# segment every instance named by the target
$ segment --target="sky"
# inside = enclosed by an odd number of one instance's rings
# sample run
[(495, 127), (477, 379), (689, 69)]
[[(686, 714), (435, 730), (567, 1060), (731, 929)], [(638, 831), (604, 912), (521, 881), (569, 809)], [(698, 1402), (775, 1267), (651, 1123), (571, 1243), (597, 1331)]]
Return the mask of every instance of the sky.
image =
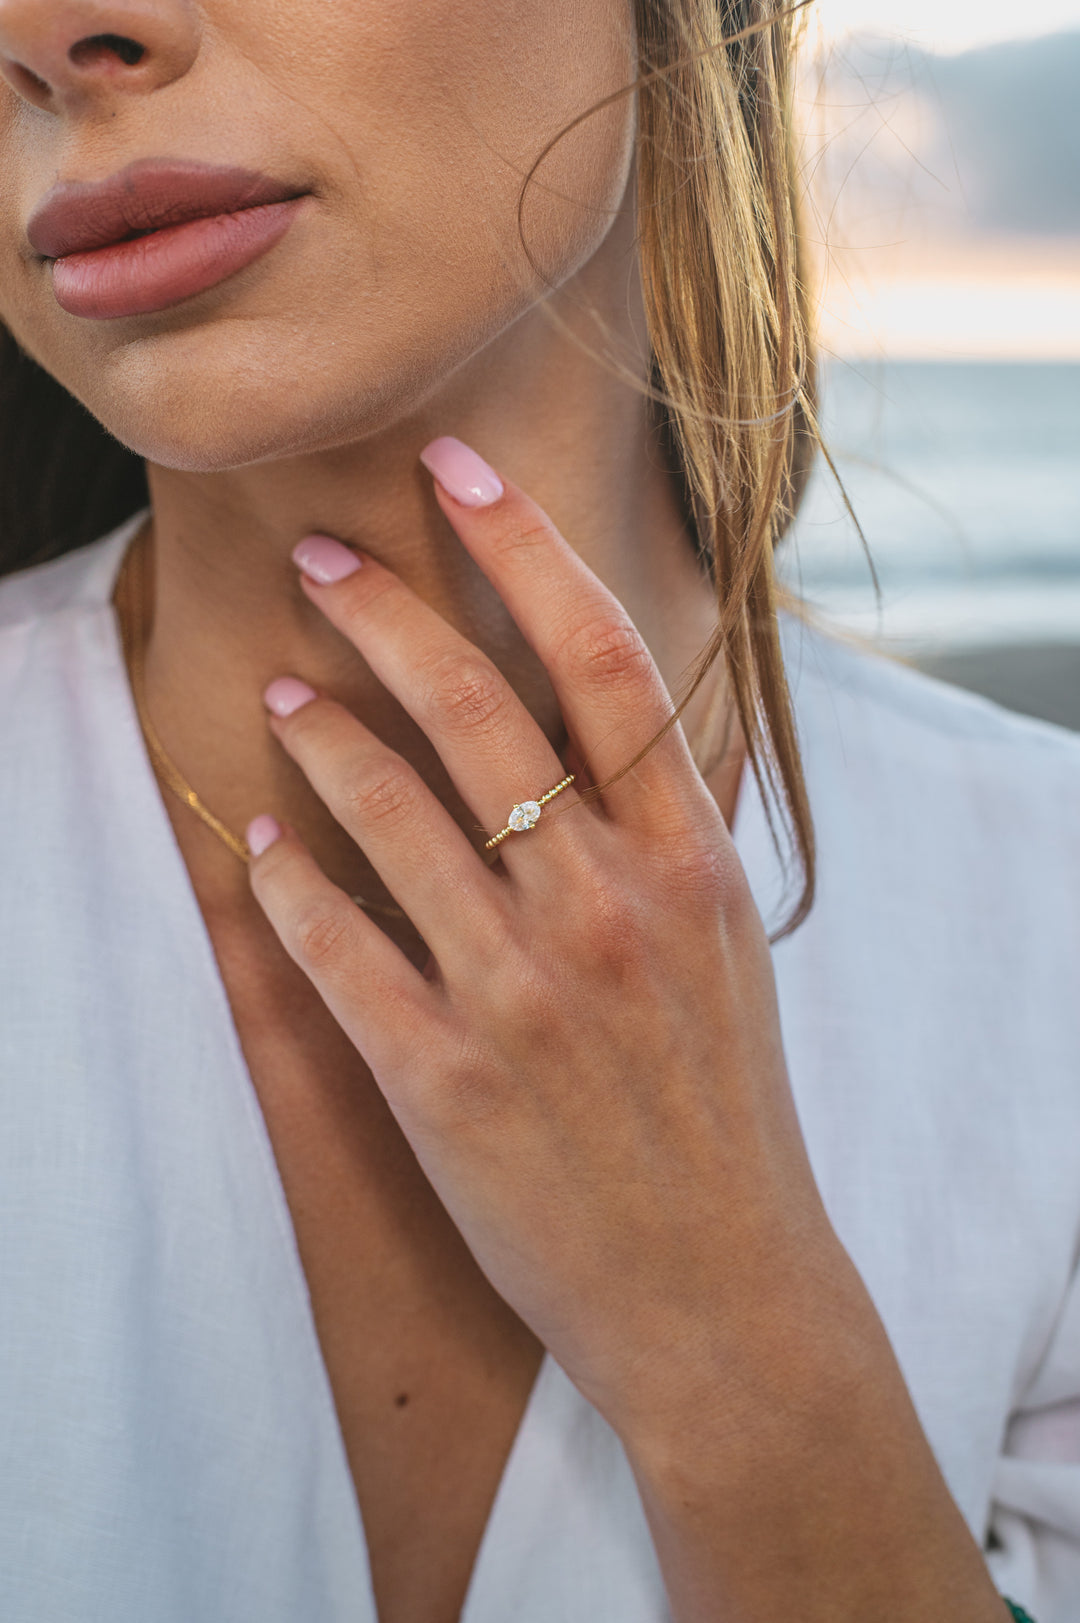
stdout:
[(1080, 0), (1029, 0), (1021, 7), (1011, 0), (880, 0), (812, 0), (819, 26), (828, 38), (855, 31), (872, 31), (899, 35), (932, 50), (950, 53), (1013, 38), (1038, 36), (1063, 30), (1080, 29)]

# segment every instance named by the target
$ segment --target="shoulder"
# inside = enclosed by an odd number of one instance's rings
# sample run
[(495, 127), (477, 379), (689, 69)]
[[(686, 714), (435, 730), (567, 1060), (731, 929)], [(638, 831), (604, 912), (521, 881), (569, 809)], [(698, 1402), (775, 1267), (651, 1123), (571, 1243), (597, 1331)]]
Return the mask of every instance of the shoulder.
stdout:
[(901, 772), (916, 792), (934, 782), (975, 780), (981, 785), (996, 779), (1001, 787), (1024, 794), (1047, 780), (1065, 780), (1080, 789), (1080, 735), (1055, 724), (1018, 714), (984, 697), (953, 686), (842, 635), (783, 614), (781, 618), (785, 663), (801, 728), (814, 736), (805, 741), (829, 752), (830, 740), (852, 768), (863, 760), (875, 773), (890, 779)]
[(98, 540), (44, 563), (37, 564), (0, 578), (0, 638), (72, 610), (101, 608), (109, 602), (116, 574), (126, 546), (144, 517), (141, 511)]

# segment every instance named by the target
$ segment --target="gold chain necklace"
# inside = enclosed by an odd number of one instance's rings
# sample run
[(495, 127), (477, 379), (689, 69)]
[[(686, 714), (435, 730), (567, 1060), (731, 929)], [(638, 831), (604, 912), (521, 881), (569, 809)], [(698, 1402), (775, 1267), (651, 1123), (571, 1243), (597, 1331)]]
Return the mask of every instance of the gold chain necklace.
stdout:
[[(149, 543), (149, 528), (145, 527), (128, 547), (117, 578), (114, 596), (135, 707), (149, 754), (160, 779), (245, 864), (250, 863), (250, 852), (246, 842), (229, 829), (202, 801), (165, 751), (147, 711), (144, 692), (144, 654), (149, 613), (148, 592), (143, 554)], [(355, 894), (351, 899), (366, 912), (392, 918), (403, 919), (407, 917), (403, 910), (391, 905), (368, 901)], [(734, 715), (728, 715), (717, 758), (702, 775), (706, 777), (726, 752)], [(709, 708), (708, 722), (712, 723), (717, 696), (714, 692)]]
[[(245, 864), (249, 863), (251, 854), (246, 842), (232, 831), (205, 805), (165, 751), (147, 711), (144, 687), (144, 659), (148, 614), (147, 585), (143, 555), (148, 544), (149, 528), (144, 528), (127, 550), (117, 580), (114, 597), (135, 708), (149, 753), (157, 774), (169, 789)], [(398, 907), (366, 901), (362, 896), (352, 896), (352, 900), (365, 911), (393, 918), (407, 918), (406, 914)]]

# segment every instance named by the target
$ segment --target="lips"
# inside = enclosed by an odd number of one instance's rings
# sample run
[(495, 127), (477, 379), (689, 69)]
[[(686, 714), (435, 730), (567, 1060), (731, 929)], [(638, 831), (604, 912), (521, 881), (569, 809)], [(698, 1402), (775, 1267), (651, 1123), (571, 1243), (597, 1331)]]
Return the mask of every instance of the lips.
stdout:
[(156, 313), (221, 283), (269, 251), (287, 231), (308, 193), (253, 171), (174, 161), (141, 160), (100, 183), (67, 182), (55, 187), (30, 218), (26, 234), (34, 251), (51, 263), (54, 296), (67, 313), (89, 319), (110, 319)]

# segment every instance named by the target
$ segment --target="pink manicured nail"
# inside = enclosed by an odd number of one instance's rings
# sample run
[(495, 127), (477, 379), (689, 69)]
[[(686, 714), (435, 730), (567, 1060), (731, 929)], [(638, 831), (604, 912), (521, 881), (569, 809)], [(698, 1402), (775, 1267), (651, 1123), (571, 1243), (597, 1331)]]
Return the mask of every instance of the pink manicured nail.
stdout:
[(316, 534), (303, 538), (292, 551), (292, 558), (305, 575), (320, 584), (332, 584), (344, 578), (361, 567), (361, 560), (354, 552), (332, 537)]
[(281, 836), (282, 830), (275, 818), (268, 814), (263, 814), (258, 816), (249, 823), (245, 832), (246, 841), (252, 855), (257, 857)]
[(284, 718), (317, 697), (315, 690), (303, 681), (289, 676), (273, 680), (263, 692), (263, 703), (275, 714)]
[(491, 505), (504, 494), (504, 486), (497, 473), (469, 447), (455, 437), (445, 436), (431, 441), (420, 453), (420, 460), (448, 494), (461, 504), (470, 507)]

